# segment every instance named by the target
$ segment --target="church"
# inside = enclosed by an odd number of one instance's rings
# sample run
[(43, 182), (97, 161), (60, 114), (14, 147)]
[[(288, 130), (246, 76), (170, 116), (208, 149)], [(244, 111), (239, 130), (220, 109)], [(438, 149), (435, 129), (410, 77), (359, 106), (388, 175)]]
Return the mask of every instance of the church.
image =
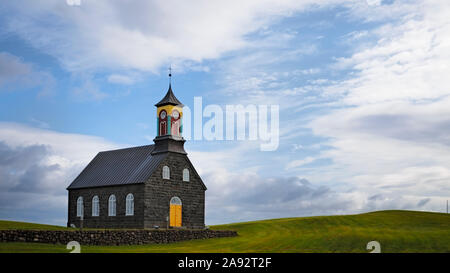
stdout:
[(142, 146), (99, 152), (74, 180), (68, 187), (68, 226), (95, 228), (180, 228), (201, 229), (205, 227), (205, 192), (207, 188), (191, 163), (184, 148), (185, 140), (182, 136), (183, 124), (183, 105), (175, 96), (169, 83), (169, 89), (163, 99), (156, 104), (157, 135), (154, 139), (154, 144)]

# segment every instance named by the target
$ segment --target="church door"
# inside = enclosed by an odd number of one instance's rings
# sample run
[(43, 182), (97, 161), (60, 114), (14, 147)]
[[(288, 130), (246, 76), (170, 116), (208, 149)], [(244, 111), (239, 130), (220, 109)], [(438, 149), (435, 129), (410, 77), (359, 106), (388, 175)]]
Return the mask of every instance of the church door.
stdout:
[(173, 197), (170, 201), (170, 226), (175, 227), (181, 227), (182, 223), (181, 218), (182, 220), (182, 204), (180, 198), (177, 197)]

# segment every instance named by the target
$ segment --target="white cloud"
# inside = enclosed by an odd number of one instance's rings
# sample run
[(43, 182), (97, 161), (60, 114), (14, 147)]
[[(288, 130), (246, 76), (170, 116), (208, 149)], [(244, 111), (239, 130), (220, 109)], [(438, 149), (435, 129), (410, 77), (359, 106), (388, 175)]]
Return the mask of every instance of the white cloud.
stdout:
[(7, 1), (1, 4), (2, 14), (6, 22), (4, 30), (16, 33), (35, 47), (55, 57), (68, 69), (73, 71), (102, 68), (130, 68), (147, 71), (156, 71), (159, 66), (168, 62), (181, 63), (188, 61), (200, 62), (203, 60), (216, 58), (227, 52), (238, 49), (250, 44), (245, 35), (260, 29), (281, 16), (290, 16), (295, 12), (314, 5), (316, 7), (341, 1), (328, 0), (319, 2), (310, 0), (298, 1), (289, 0), (279, 1), (268, 0), (262, 1), (198, 1), (194, 2), (178, 1), (132, 1), (110, 0), (82, 1), (81, 6), (71, 6), (60, 0), (49, 0), (36, 2)]
[(352, 68), (357, 71), (358, 76), (343, 83), (335, 89), (346, 94), (344, 102), (350, 105), (395, 100), (414, 100), (435, 99), (450, 94), (445, 78), (450, 72), (450, 22), (448, 18), (450, 7), (447, 1), (424, 1), (416, 5), (414, 12), (403, 17), (399, 23), (387, 24), (371, 32), (379, 39), (376, 44), (352, 55), (350, 58), (343, 58), (339, 60), (338, 67)]
[[(338, 100), (339, 109), (329, 110), (327, 114), (316, 117), (309, 125), (315, 135), (327, 138), (324, 144), (332, 147), (321, 152), (320, 157), (332, 159), (332, 165), (317, 169), (316, 174), (310, 176), (310, 180), (319, 179), (327, 181), (342, 181), (354, 191), (366, 196), (366, 207), (372, 209), (394, 208), (423, 209), (443, 211), (445, 200), (450, 194), (449, 180), (450, 176), (450, 149), (449, 126), (450, 92), (446, 79), (450, 72), (450, 22), (448, 18), (450, 7), (447, 1), (416, 1), (415, 10), (394, 20), (368, 33), (377, 39), (376, 44), (360, 49), (349, 58), (343, 58), (338, 61), (338, 68), (351, 68), (354, 72), (348, 80), (330, 85), (323, 90), (335, 95), (339, 94), (342, 99)], [(396, 11), (403, 3), (395, 4), (391, 8)], [(390, 14), (379, 15), (384, 18)]]
[(133, 77), (129, 75), (113, 74), (109, 76), (108, 77), (108, 82), (112, 83), (128, 85), (135, 83), (136, 79)]
[(317, 158), (311, 157), (306, 157), (306, 158), (299, 160), (294, 160), (288, 163), (286, 167), (286, 169), (290, 169), (297, 168), (310, 163), (314, 162)]
[(36, 145), (44, 145), (50, 147), (51, 151), (58, 155), (68, 159), (74, 164), (84, 164), (99, 151), (117, 148), (118, 145), (99, 137), (76, 134), (59, 133), (54, 131), (34, 128), (15, 123), (10, 123), (0, 122), (0, 141), (4, 141), (8, 146), (12, 147)]

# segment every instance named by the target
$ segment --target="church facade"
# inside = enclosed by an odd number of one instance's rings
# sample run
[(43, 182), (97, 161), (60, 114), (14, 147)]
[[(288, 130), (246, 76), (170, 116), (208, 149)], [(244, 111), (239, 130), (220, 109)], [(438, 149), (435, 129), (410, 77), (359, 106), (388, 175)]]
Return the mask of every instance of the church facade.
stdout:
[(68, 226), (95, 228), (164, 228), (168, 227), (177, 228), (183, 227), (197, 229), (205, 227), (205, 192), (207, 188), (191, 163), (184, 148), (185, 141), (182, 136), (183, 105), (175, 96), (169, 84), (169, 90), (163, 99), (155, 105), (157, 109), (157, 135), (154, 140), (154, 144), (143, 146), (100, 152), (93, 159), (68, 187)]

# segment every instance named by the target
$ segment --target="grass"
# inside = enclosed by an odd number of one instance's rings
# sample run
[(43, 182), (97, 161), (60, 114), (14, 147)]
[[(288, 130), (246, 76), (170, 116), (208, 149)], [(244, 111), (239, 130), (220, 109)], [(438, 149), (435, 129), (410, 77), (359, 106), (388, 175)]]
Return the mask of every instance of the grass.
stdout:
[[(277, 219), (213, 226), (212, 229), (227, 229), (236, 230), (240, 235), (236, 237), (186, 241), (168, 244), (155, 244), (128, 246), (82, 246), (81, 252), (139, 252), (143, 253), (158, 252), (316, 252), (368, 252), (366, 248), (367, 242), (375, 240), (381, 243), (381, 252), (450, 252), (450, 215), (441, 213), (420, 212), (412, 211), (381, 211), (356, 215), (306, 217)], [(0, 243), (0, 252), (68, 252), (64, 245), (39, 244), (35, 243)], [(0, 229), (10, 228), (53, 229), (66, 229), (61, 227), (12, 222), (0, 221)]]

